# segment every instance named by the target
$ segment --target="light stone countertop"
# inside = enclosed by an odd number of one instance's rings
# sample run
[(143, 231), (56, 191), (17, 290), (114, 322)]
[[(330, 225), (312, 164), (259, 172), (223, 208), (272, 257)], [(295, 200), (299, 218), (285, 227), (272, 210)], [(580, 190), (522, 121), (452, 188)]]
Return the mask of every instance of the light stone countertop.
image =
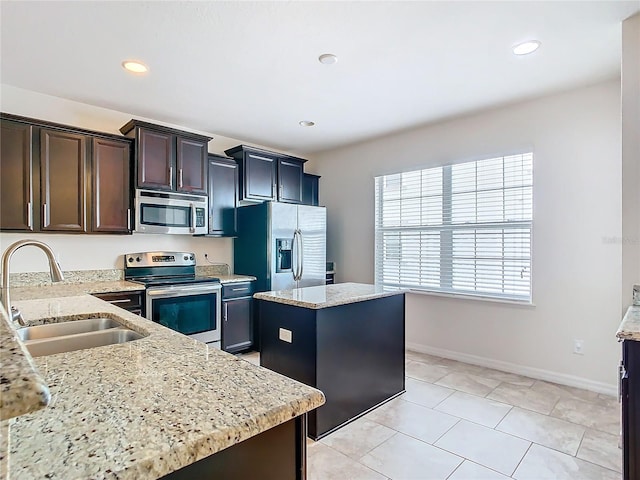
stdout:
[(617, 338), (623, 340), (629, 340), (640, 341), (640, 306), (634, 306), (629, 307), (622, 321), (616, 334)]
[(66, 321), (98, 314), (115, 318), (126, 326), (147, 336), (136, 341), (36, 358), (33, 362), (50, 388), (52, 401), (47, 408), (12, 419), (10, 424), (8, 466), (10, 478), (45, 478), (76, 479), (82, 478), (155, 479), (287, 421), (324, 404), (324, 396), (320, 391), (201, 343), (89, 295), (15, 302), (29, 324)]
[(386, 297), (406, 293), (402, 290), (386, 291), (380, 286), (356, 283), (339, 283), (335, 284), (307, 287), (289, 290), (262, 292), (254, 294), (254, 298), (262, 300), (302, 307), (312, 309), (319, 309), (359, 302), (373, 299)]
[[(53, 283), (45, 285), (21, 286), (11, 287), (10, 293), (12, 301), (35, 299), (66, 297), (87, 294), (105, 293), (125, 291), (141, 291), (145, 289), (144, 285), (137, 283), (124, 280), (112, 280), (110, 281), (89, 281), (78, 283)], [(257, 280), (252, 276), (234, 274), (228, 275), (219, 275), (213, 274), (208, 276), (219, 278), (222, 284), (229, 283), (243, 282)]]
[(224, 284), (241, 282), (254, 281), (256, 280), (256, 277), (252, 276), (236, 274), (229, 275), (212, 275), (220, 279), (220, 283)]
[(105, 293), (125, 291), (141, 291), (145, 289), (144, 285), (123, 280), (117, 280), (113, 281), (99, 281), (79, 283), (53, 283), (49, 285), (29, 286), (11, 287), (10, 296), (12, 302), (22, 300), (67, 297), (88, 294)]
[(9, 320), (7, 313), (0, 303), (0, 420), (4, 420), (41, 409), (48, 405), (51, 397), (47, 384), (35, 367), (32, 358), (28, 355), (22, 342), (18, 340), (15, 329)]

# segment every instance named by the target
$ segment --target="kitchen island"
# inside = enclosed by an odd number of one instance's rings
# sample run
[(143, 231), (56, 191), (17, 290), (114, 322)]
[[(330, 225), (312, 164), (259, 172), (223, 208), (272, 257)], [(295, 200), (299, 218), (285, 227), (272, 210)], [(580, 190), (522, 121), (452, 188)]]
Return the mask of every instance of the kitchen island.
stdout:
[(379, 405), (404, 392), (405, 365), (404, 360), (405, 333), (404, 291), (386, 291), (377, 286), (357, 283), (342, 283), (289, 290), (255, 293), (260, 319), (261, 365), (323, 391), (326, 396), (326, 404), (309, 414), (308, 435), (317, 440)]
[[(306, 413), (325, 402), (322, 392), (203, 344), (89, 295), (14, 302), (30, 325), (67, 321), (106, 315), (145, 337), (126, 343), (75, 351), (31, 359), (15, 336), (15, 330), (3, 312), (3, 334), (11, 335), (11, 342), (2, 342), (2, 367), (13, 372), (2, 384), (3, 404), (12, 410), (6, 416), (32, 411), (9, 420), (8, 447), (3, 434), (2, 469), (11, 478), (52, 478), (63, 479), (100, 478), (136, 479), (177, 478), (283, 478), (304, 479), (306, 447)], [(26, 408), (17, 408), (24, 398), (29, 401)], [(32, 386), (37, 391), (29, 396)], [(30, 380), (20, 385), (22, 378)]]

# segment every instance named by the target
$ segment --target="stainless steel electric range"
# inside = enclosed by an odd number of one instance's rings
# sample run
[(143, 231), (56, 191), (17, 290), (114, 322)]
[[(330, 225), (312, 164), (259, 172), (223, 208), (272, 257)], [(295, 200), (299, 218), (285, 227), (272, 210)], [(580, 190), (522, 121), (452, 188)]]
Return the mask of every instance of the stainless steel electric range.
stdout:
[(205, 343), (212, 344), (219, 349), (221, 336), (220, 326), (221, 310), (221, 285), (218, 278), (197, 276), (195, 272), (195, 254), (188, 252), (139, 252), (124, 255), (125, 271), (125, 279), (144, 284), (146, 288), (146, 318)]

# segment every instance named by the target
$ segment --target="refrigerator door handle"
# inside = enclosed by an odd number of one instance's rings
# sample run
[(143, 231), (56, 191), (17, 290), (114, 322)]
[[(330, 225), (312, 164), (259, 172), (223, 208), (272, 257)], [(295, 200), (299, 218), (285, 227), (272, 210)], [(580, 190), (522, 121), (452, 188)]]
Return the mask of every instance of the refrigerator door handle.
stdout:
[(299, 252), (297, 247), (299, 242), (297, 241), (298, 235), (298, 229), (295, 229), (294, 232), (292, 244), (292, 265), (293, 281), (299, 281), (298, 272), (298, 263)]
[(298, 280), (301, 280), (303, 275), (304, 256), (303, 251), (304, 247), (303, 246), (303, 238), (301, 230), (298, 229), (299, 248), (298, 251), (299, 251), (298, 256), (299, 261), (298, 276)]

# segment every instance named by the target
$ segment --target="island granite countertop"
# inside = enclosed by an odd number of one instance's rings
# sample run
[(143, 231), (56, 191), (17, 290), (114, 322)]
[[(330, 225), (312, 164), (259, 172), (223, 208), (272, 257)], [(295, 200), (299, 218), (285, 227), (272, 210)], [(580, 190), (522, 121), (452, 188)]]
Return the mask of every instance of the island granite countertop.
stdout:
[(312, 309), (319, 309), (369, 300), (391, 296), (406, 293), (402, 290), (395, 290), (389, 291), (380, 286), (356, 283), (341, 283), (335, 284), (307, 287), (289, 290), (262, 292), (254, 294), (254, 298), (262, 300), (302, 307)]
[(640, 306), (636, 305), (631, 305), (628, 309), (622, 321), (616, 334), (617, 338), (621, 340), (629, 340), (640, 341)]
[[(52, 394), (49, 407), (10, 420), (8, 454), (2, 453), (10, 478), (52, 478), (67, 479), (86, 478), (155, 479), (260, 433), (322, 405), (325, 397), (320, 391), (201, 343), (89, 295), (15, 302), (29, 324), (52, 323), (99, 315), (113, 318), (147, 337), (132, 342), (64, 353), (33, 359), (21, 350), (9, 359), (10, 365), (35, 366), (41, 373)], [(3, 349), (3, 370), (6, 356)]]

